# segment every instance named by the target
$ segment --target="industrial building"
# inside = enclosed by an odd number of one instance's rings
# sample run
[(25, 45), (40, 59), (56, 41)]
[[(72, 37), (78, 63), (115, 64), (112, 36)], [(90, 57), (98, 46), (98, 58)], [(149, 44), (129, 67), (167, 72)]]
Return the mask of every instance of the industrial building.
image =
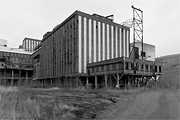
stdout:
[[(144, 55), (143, 59), (148, 60), (151, 61), (155, 61), (156, 56), (155, 51), (155, 46), (150, 44), (144, 43), (143, 44), (143, 49)], [(142, 59), (140, 56), (141, 56), (142, 45), (141, 41), (136, 41), (135, 44), (135, 46), (138, 50), (138, 57), (139, 55), (138, 59)], [(131, 51), (133, 47), (133, 43), (131, 43), (130, 47), (131, 45)]]
[(4, 85), (7, 86), (12, 85), (10, 86), (25, 85), (29, 85), (32, 80), (33, 70), (31, 55), (32, 54), (28, 52), (21, 49), (5, 47), (6, 46), (0, 46), (0, 85)]
[(29, 38), (24, 38), (22, 45), (19, 46), (20, 49), (24, 49), (26, 51), (30, 52), (34, 52), (34, 49), (40, 44), (41, 40)]
[[(70, 78), (70, 79), (75, 78), (79, 79), (79, 76), (87, 76), (87, 64), (90, 63), (111, 59), (124, 56), (128, 58), (130, 49), (129, 48), (130, 36), (130, 32), (129, 28), (113, 22), (113, 20), (96, 14), (90, 15), (79, 11), (75, 11), (72, 15), (59, 25), (55, 27), (52, 31), (47, 33), (44, 37), (42, 41), (41, 49), (39, 50), (40, 62), (40, 75), (38, 79), (45, 80), (59, 80), (63, 77)], [(36, 51), (32, 57), (36, 58)]]
[[(71, 15), (64, 21), (60, 24), (55, 27), (52, 31), (46, 33), (43, 37), (42, 41), (40, 45), (32, 55), (34, 67), (34, 75), (33, 79), (34, 83), (42, 86), (49, 85), (53, 85), (65, 87), (77, 87), (83, 85), (87, 85), (91, 82), (94, 87), (98, 88), (98, 82), (105, 80), (107, 85), (107, 74), (111, 78), (115, 75), (115, 82), (116, 84), (126, 79), (125, 76), (131, 73), (133, 77), (131, 79), (137, 79), (145, 77), (152, 77), (157, 71), (157, 73), (161, 72), (161, 66), (156, 64), (152, 61), (142, 60), (129, 59), (130, 53), (130, 28), (114, 22), (111, 18), (95, 14), (91, 15), (80, 11), (76, 11)], [(130, 68), (128, 67), (130, 73), (125, 71), (125, 66), (131, 66)], [(113, 81), (112, 78), (108, 81)], [(117, 67), (116, 71), (114, 69)], [(135, 74), (139, 72), (140, 74)], [(158, 71), (157, 68), (160, 68)], [(123, 82), (126, 83), (127, 81)]]

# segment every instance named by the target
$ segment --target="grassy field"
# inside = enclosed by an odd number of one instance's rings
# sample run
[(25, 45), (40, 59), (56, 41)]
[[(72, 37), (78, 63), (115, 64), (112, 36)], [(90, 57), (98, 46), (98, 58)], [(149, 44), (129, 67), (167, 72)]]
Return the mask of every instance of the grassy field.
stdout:
[(30, 120), (34, 119), (39, 120), (78, 120), (95, 119), (98, 114), (105, 110), (108, 106), (112, 105), (118, 101), (120, 100), (125, 101), (123, 100), (128, 100), (128, 98), (133, 96), (138, 91), (134, 90), (133, 90), (126, 92), (123, 90), (96, 90), (74, 89), (61, 89), (55, 88), (47, 89), (33, 88), (35, 89), (29, 88), (7, 88), (1, 87), (0, 90), (0, 119), (15, 120), (25, 120), (23, 119)]

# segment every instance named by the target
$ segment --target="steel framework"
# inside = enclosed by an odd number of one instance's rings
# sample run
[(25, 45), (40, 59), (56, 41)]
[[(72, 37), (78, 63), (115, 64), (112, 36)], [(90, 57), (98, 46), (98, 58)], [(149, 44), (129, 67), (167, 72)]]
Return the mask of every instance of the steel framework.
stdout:
[(142, 10), (137, 8), (133, 6), (132, 5), (133, 13), (133, 50), (135, 47), (135, 42), (140, 41), (141, 41), (142, 45), (141, 43), (142, 46), (141, 53), (142, 61), (143, 59), (143, 58), (145, 55), (143, 51), (143, 11)]

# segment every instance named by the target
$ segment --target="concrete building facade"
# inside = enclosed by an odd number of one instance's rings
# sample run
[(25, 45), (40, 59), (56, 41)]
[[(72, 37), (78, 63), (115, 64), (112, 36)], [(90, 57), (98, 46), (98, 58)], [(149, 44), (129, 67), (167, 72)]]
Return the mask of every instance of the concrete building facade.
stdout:
[(40, 49), (33, 53), (32, 57), (37, 61), (39, 61), (40, 65), (39, 69), (39, 75), (37, 79), (42, 80), (48, 79), (55, 80), (61, 80), (62, 77), (75, 77), (75, 78), (83, 76), (87, 76), (87, 64), (97, 62), (99, 61), (112, 59), (120, 57), (129, 57), (130, 47), (130, 30), (129, 28), (116, 23), (111, 20), (107, 18), (96, 14), (91, 15), (78, 11), (76, 11), (63, 22), (57, 26), (50, 32), (44, 35), (41, 45)]
[(5, 86), (14, 85), (24, 85), (30, 83), (32, 80), (33, 68), (32, 64), (31, 53), (25, 51), (21, 49), (13, 48), (11, 48), (0, 46), (0, 85), (7, 85)]

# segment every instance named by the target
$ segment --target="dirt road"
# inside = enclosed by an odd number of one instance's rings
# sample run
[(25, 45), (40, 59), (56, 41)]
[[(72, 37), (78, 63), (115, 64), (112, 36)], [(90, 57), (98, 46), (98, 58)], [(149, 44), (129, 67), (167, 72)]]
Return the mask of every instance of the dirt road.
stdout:
[(121, 101), (121, 100), (115, 105), (110, 108), (109, 111), (106, 111), (99, 116), (98, 117), (97, 119), (100, 120), (180, 120), (180, 90), (152, 90), (154, 91), (149, 91), (138, 94), (135, 98), (132, 98), (126, 102)]

